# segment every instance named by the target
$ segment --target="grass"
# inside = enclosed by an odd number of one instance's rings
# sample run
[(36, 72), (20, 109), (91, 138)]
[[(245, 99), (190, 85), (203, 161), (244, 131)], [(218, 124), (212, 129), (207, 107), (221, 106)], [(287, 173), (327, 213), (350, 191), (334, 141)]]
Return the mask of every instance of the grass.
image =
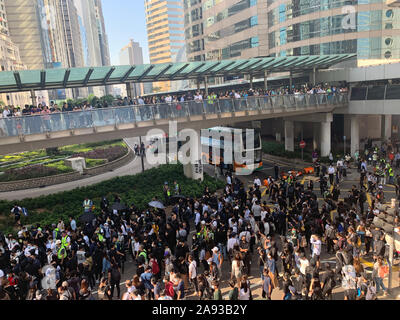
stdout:
[(108, 161), (104, 159), (86, 159), (86, 166), (87, 168), (91, 168), (105, 164)]

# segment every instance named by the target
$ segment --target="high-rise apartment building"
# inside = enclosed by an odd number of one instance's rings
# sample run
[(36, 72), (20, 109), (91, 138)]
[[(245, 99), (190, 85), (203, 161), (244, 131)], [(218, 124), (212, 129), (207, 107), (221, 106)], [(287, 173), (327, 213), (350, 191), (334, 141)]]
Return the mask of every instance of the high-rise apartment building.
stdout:
[[(173, 62), (181, 48), (185, 45), (184, 22), (184, 9), (182, 0), (145, 0), (145, 10), (150, 62), (154, 64)], [(161, 82), (153, 84), (154, 88), (158, 87), (158, 91), (169, 91), (171, 87), (171, 82)]]

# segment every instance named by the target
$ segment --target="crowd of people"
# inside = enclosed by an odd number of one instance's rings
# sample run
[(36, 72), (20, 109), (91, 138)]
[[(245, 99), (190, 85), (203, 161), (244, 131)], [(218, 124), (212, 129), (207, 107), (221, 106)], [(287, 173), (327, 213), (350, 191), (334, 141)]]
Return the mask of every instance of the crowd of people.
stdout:
[[(211, 193), (206, 187), (201, 198), (188, 199), (181, 195), (179, 184), (175, 181), (171, 187), (167, 181), (163, 187), (165, 198), (163, 202), (172, 210), (158, 209), (156, 205), (140, 211), (133, 203), (127, 208), (116, 209), (106, 197), (101, 200), (101, 215), (93, 215), (93, 201), (85, 199), (82, 206), (83, 217), (77, 221), (73, 217), (50, 226), (36, 225), (30, 227), (22, 226), (19, 221), (25, 209), (16, 205), (11, 209), (18, 230), (16, 234), (0, 235), (0, 300), (29, 300), (183, 300), (187, 299), (214, 300), (252, 300), (254, 281), (262, 280), (262, 299), (273, 299), (273, 291), (280, 292), (279, 300), (321, 300), (334, 298), (334, 289), (341, 286), (346, 300), (371, 300), (388, 293), (384, 281), (388, 272), (385, 233), (373, 224), (374, 217), (386, 209), (381, 179), (375, 165), (390, 161), (393, 149), (389, 144), (380, 148), (367, 145), (368, 154), (377, 154), (378, 158), (369, 164), (369, 159), (361, 155), (354, 163), (344, 159), (328, 166), (320, 165), (317, 152), (313, 153), (314, 165), (323, 201), (321, 206), (312, 178), (304, 185), (292, 174), (281, 174), (279, 167), (275, 165), (275, 176), (269, 176), (262, 182), (258, 176), (254, 180), (254, 186), (246, 190), (244, 183), (229, 171), (225, 173), (226, 185), (222, 193)], [(340, 186), (350, 165), (360, 173), (360, 186), (355, 185), (342, 200)], [(374, 262), (372, 275), (364, 269), (360, 258), (371, 258)], [(398, 197), (400, 180), (398, 175), (395, 181), (387, 180), (395, 185)], [(221, 293), (222, 286), (231, 286), (226, 296)], [(123, 277), (127, 278), (122, 291), (120, 284)], [(322, 256), (335, 258), (324, 263)], [(127, 265), (135, 272), (126, 275)], [(113, 204), (122, 202), (116, 194)], [(369, 176), (375, 176), (377, 181), (370, 182)], [(398, 216), (395, 222), (399, 233)], [(367, 203), (367, 193), (372, 201)]]
[(246, 98), (252, 96), (272, 96), (294, 94), (294, 95), (305, 94), (329, 94), (339, 92), (344, 93), (348, 91), (346, 86), (339, 87), (322, 84), (315, 86), (298, 86), (290, 90), (288, 87), (283, 87), (267, 90), (256, 88), (257, 89), (231, 90), (222, 89), (211, 91), (207, 96), (203, 90), (184, 92), (180, 94), (167, 94), (163, 95), (141, 96), (134, 98), (127, 97), (116, 99), (112, 105), (96, 100), (96, 104), (92, 105), (89, 101), (85, 101), (78, 104), (74, 104), (70, 102), (65, 102), (60, 105), (51, 100), (48, 105), (44, 100), (37, 105), (13, 106), (13, 105), (0, 108), (0, 118), (17, 117), (32, 115), (44, 115), (52, 113), (81, 111), (105, 108), (116, 106), (145, 105), (165, 103), (169, 103), (189, 101), (203, 101), (221, 99), (237, 99)]

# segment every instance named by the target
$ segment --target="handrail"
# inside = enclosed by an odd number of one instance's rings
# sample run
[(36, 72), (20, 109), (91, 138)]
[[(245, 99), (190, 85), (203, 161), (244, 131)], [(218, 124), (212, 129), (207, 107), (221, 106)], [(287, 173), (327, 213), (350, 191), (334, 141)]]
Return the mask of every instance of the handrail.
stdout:
[(90, 128), (96, 128), (104, 126), (116, 126), (122, 124), (126, 124), (150, 121), (165, 120), (184, 118), (191, 120), (193, 116), (202, 116), (216, 114), (234, 114), (245, 111), (246, 113), (254, 111), (270, 110), (274, 112), (278, 109), (282, 109), (286, 111), (298, 110), (312, 106), (327, 106), (343, 104), (348, 102), (348, 93), (323, 93), (321, 94), (298, 94), (263, 96), (249, 96), (245, 98), (233, 99), (235, 98), (197, 101), (193, 100), (181, 102), (167, 102), (155, 104), (123, 106), (65, 112), (59, 112), (16, 117), (0, 118), (0, 137), (25, 136), (27, 135)]

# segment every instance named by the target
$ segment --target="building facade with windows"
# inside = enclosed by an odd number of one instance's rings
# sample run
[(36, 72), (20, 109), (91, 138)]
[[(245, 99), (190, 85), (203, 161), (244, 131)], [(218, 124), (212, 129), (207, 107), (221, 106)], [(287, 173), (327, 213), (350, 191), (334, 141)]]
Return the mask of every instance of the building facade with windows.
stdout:
[[(155, 64), (166, 63), (175, 61), (178, 54), (181, 49), (185, 44), (184, 13), (183, 0), (145, 0), (145, 12), (149, 51), (150, 63)], [(169, 91), (171, 88), (171, 82), (160, 82), (153, 84), (153, 88), (160, 92)]]
[(386, 62), (400, 61), (400, 21), (400, 10), (389, 6), (383, 0), (332, 0), (328, 1), (314, 0), (268, 0), (268, 21), (269, 53), (276, 56), (297, 55), (316, 55), (350, 53), (357, 53), (357, 62), (359, 66), (378, 64)]
[(359, 66), (378, 64), (384, 62), (397, 62), (400, 57), (400, 9), (391, 6), (383, 0), (184, 0), (185, 18), (185, 32), (188, 61), (198, 61), (245, 58), (263, 56), (322, 55), (348, 53), (358, 53), (357, 62)]

